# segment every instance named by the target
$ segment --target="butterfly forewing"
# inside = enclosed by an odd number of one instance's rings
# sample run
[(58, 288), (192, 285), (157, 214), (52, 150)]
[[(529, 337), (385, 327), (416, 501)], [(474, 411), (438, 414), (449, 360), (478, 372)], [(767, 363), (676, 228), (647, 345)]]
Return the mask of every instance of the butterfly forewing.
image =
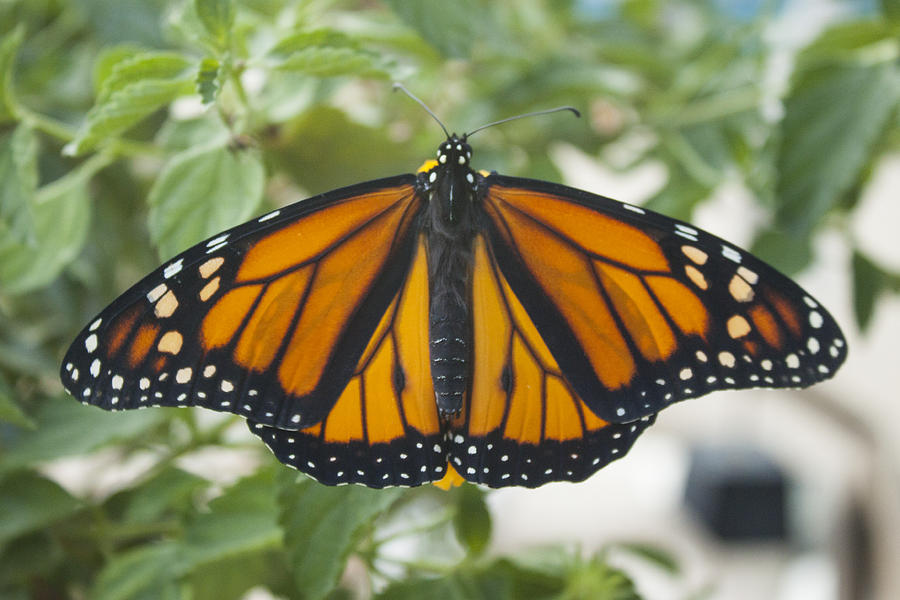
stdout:
[(482, 196), (488, 220), (488, 236), (501, 271), (537, 327), (571, 387), (599, 417), (612, 422), (628, 422), (656, 412), (671, 403), (719, 389), (758, 387), (803, 387), (830, 377), (845, 358), (846, 348), (841, 332), (829, 314), (796, 284), (751, 255), (710, 234), (646, 210), (570, 188), (541, 182), (492, 175), (484, 181)]
[(326, 415), (350, 379), (376, 325), (407, 276), (416, 238), (412, 222), (422, 204), (409, 175), (337, 191), (292, 205), (217, 236), (181, 254), (133, 287), (103, 312), (79, 335), (63, 362), (62, 379), (69, 392), (84, 402), (115, 410), (154, 405), (173, 406), (197, 405), (247, 416), (256, 421), (295, 430), (318, 422)]

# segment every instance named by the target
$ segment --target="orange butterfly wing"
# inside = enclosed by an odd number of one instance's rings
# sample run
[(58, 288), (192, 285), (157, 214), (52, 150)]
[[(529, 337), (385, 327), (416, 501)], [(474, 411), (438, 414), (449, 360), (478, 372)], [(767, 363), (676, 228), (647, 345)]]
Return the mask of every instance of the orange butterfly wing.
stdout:
[(376, 327), (405, 280), (415, 251), (416, 232), (413, 222), (424, 201), (415, 192), (414, 176), (402, 176), (338, 190), (298, 203), (232, 229), (179, 255), (121, 296), (77, 337), (63, 362), (62, 379), (68, 391), (83, 402), (114, 410), (156, 405), (176, 406), (195, 405), (239, 414), (257, 422), (297, 430), (321, 422), (353, 376)]
[(613, 460), (624, 456), (640, 433), (653, 422), (654, 417), (647, 417), (628, 424), (609, 423), (597, 417), (579, 397), (567, 381), (562, 370), (517, 296), (499, 269), (483, 238), (479, 236), (475, 243), (472, 288), (472, 308), (475, 358), (471, 390), (461, 415), (452, 422), (449, 443), (450, 461), (455, 470), (469, 481), (496, 487), (512, 485), (535, 487), (551, 481), (581, 481)]
[(799, 286), (761, 261), (716, 237), (685, 224), (624, 203), (558, 185), (491, 174), (480, 183), (481, 198), (487, 218), (487, 237), (499, 268), (535, 326), (571, 388), (601, 419), (622, 424), (659, 411), (670, 403), (720, 389), (756, 387), (803, 387), (830, 377), (846, 357), (846, 345), (838, 327), (829, 314)]
[(352, 378), (331, 410), (320, 424), (293, 432), (248, 421), (251, 430), (269, 446), (280, 461), (303, 471), (325, 484), (358, 483), (377, 488), (400, 485), (417, 485), (442, 478), (445, 474), (446, 458), (430, 372), (428, 322), (428, 283), (424, 243), (420, 238), (412, 267), (403, 287), (392, 300), (358, 362)]

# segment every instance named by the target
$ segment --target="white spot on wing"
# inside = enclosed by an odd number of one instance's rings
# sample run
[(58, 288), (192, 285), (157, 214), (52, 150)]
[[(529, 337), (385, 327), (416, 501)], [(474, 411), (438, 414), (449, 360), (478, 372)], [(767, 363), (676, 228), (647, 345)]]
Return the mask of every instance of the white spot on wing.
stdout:
[(209, 247), (215, 246), (228, 239), (230, 233), (226, 233), (221, 235), (214, 238), (206, 243), (206, 246)]
[(99, 327), (102, 322), (102, 318), (97, 318), (89, 327), (89, 331), (94, 331)]
[(736, 250), (723, 244), (722, 247), (722, 256), (736, 263), (740, 264), (742, 259), (741, 254)]
[(626, 210), (628, 210), (634, 212), (638, 214), (646, 214), (645, 210), (639, 207), (630, 204), (624, 203), (622, 203), (622, 207)]
[(164, 269), (163, 274), (164, 278), (168, 279), (172, 277), (181, 271), (183, 266), (183, 258), (179, 258), (178, 260), (170, 264)]
[(280, 214), (280, 210), (275, 210), (263, 216), (258, 219), (258, 222), (264, 222), (268, 220), (272, 219), (276, 217)]
[(85, 339), (85, 348), (89, 353), (93, 353), (96, 349), (98, 344), (98, 340), (96, 334), (92, 334)]
[(809, 315), (809, 321), (810, 325), (814, 328), (819, 328), (823, 325), (824, 321), (823, 317), (819, 312), (815, 311), (811, 311)]

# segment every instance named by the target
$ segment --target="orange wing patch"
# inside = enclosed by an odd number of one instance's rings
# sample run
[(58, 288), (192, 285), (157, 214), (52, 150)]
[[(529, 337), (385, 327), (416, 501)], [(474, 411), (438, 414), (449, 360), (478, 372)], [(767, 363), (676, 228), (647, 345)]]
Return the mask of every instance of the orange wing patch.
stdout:
[(440, 425), (431, 380), (428, 344), (428, 279), (424, 244), (420, 239), (415, 258), (405, 284), (384, 315), (359, 362), (355, 373), (331, 410), (320, 424), (297, 431), (285, 431), (259, 425), (251, 429), (271, 447), (280, 460), (301, 470), (326, 483), (356, 482), (377, 487), (389, 485), (411, 485), (442, 478), (446, 472), (446, 462), (441, 445)]
[[(513, 485), (535, 486), (549, 480), (580, 480), (625, 452), (633, 439), (647, 424), (612, 425), (596, 416), (571, 388), (546, 344), (490, 255), (484, 239), (480, 236), (475, 239), (472, 297), (472, 307), (475, 354), (472, 390), (463, 411), (450, 425), (454, 432), (451, 465), (468, 480), (494, 486)], [(585, 451), (591, 456), (585, 460), (578, 460), (576, 456)]]
[(657, 243), (645, 232), (583, 206), (544, 194), (493, 188), (485, 204), (487, 212), (508, 242), (515, 248), (528, 271), (559, 312), (585, 354), (599, 381), (608, 390), (620, 389), (635, 381), (641, 361), (665, 361), (677, 348), (673, 325), (683, 334), (705, 336), (709, 326), (709, 317), (698, 295), (672, 275), (667, 259)]

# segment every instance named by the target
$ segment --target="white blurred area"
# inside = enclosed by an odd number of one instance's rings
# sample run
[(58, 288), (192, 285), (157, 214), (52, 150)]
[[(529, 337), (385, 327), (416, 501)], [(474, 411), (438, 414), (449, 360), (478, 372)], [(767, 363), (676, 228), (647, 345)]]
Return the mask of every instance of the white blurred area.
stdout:
[[(672, 600), (699, 597), (715, 600), (892, 600), (900, 598), (900, 320), (900, 300), (881, 298), (869, 332), (863, 337), (856, 327), (851, 303), (850, 252), (844, 237), (834, 230), (824, 230), (816, 240), (817, 261), (796, 279), (836, 317), (848, 339), (850, 357), (834, 379), (806, 390), (720, 392), (672, 406), (637, 441), (627, 456), (581, 484), (550, 484), (537, 490), (503, 489), (488, 497), (496, 521), (492, 551), (503, 553), (527, 547), (561, 543), (581, 548), (586, 554), (615, 542), (644, 542), (669, 550), (680, 562), (684, 572), (674, 577), (631, 555), (613, 552), (613, 560), (635, 578), (640, 593), (648, 600)], [(722, 542), (683, 505), (691, 448), (708, 443), (754, 447), (775, 462), (789, 480), (789, 542)], [(848, 227), (866, 253), (882, 265), (900, 269), (897, 227), (900, 222), (900, 154), (882, 159)], [(638, 205), (665, 184), (665, 167), (647, 162), (626, 173), (618, 172), (564, 144), (554, 149), (553, 157), (567, 184)], [(726, 180), (713, 198), (696, 213), (694, 224), (740, 245), (747, 244), (762, 215), (740, 183)], [(838, 5), (822, 2), (797, 2), (773, 27), (771, 39), (789, 55), (792, 46), (804, 43), (839, 12)], [(776, 57), (772, 71), (784, 70), (784, 57)]]

